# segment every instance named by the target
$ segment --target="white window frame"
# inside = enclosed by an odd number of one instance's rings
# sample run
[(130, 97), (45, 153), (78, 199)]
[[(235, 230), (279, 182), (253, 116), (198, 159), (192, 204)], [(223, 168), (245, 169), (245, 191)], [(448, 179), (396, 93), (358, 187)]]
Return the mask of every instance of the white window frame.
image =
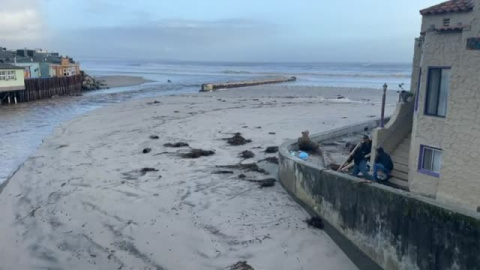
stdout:
[[(424, 174), (439, 178), (442, 166), (443, 151), (441, 149), (429, 146), (421, 145), (420, 148), (420, 154), (419, 158), (418, 171)], [(429, 164), (425, 164), (428, 160)]]

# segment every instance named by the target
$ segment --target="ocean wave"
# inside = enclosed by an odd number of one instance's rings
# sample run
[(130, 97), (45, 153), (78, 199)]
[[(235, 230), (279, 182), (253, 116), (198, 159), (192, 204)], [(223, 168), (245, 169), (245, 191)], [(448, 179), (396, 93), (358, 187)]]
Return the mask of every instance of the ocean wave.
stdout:
[(254, 74), (258, 75), (279, 76), (289, 75), (294, 76), (308, 76), (331, 77), (346, 77), (350, 78), (354, 77), (373, 78), (410, 78), (410, 75), (406, 74), (394, 73), (374, 74), (370, 73), (335, 73), (313, 72), (255, 72), (240, 70), (225, 70), (221, 73), (226, 74)]

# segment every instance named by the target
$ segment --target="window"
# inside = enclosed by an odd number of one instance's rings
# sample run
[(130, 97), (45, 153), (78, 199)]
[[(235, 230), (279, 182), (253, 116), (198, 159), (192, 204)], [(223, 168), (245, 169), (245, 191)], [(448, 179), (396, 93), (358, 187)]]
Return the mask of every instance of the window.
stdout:
[(7, 71), (7, 80), (16, 80), (16, 75), (15, 71)]
[(1, 71), (0, 72), (0, 80), (16, 80), (16, 75), (15, 71), (9, 71), (3, 70)]
[(419, 170), (421, 172), (435, 177), (439, 177), (440, 175), (441, 168), (442, 164), (442, 150), (435, 148), (421, 145), (420, 149)]
[(427, 88), (427, 92), (425, 106), (425, 115), (444, 117), (446, 116), (448, 100), (449, 85), (450, 79), (450, 68), (431, 68), (429, 71), (429, 75)]
[(450, 26), (450, 19), (449, 18), (445, 18), (444, 20), (443, 18), (443, 26), (448, 26), (446, 27)]

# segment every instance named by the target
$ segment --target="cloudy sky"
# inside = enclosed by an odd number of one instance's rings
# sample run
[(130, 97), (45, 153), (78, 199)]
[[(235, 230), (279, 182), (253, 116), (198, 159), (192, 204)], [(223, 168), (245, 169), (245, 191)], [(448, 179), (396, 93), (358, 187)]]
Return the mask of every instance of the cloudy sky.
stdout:
[(418, 10), (439, 3), (441, 0), (407, 0), (397, 1), (375, 0), (345, 0), (337, 1), (315, 0), (144, 0), (127, 1), (121, 0), (0, 0), (0, 45), (10, 48), (25, 47), (41, 47), (70, 55), (76, 58), (132, 58), (136, 59), (153, 58), (158, 59), (232, 61), (261, 61), (358, 62), (411, 62), (414, 38), (419, 34), (421, 17)]

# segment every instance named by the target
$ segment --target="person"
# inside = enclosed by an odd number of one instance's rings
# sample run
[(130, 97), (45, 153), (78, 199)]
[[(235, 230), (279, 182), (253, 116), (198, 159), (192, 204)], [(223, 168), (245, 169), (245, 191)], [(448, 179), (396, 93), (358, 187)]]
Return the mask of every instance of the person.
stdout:
[(354, 146), (352, 147), (351, 152), (354, 151), (347, 161), (347, 163), (354, 162), (354, 167), (352, 173), (353, 176), (358, 177), (359, 173), (362, 173), (362, 176), (367, 179), (371, 178), (368, 172), (369, 170), (367, 164), (368, 156), (371, 152), (372, 143), (368, 136), (364, 135), (361, 143), (358, 147)]
[[(386, 180), (390, 177), (390, 173), (391, 173), (394, 167), (392, 160), (389, 154), (386, 153), (382, 147), (378, 147), (380, 148), (377, 148), (377, 155), (375, 160), (373, 176), (374, 180), (379, 181)], [(380, 177), (379, 172), (385, 176), (386, 177)]]

